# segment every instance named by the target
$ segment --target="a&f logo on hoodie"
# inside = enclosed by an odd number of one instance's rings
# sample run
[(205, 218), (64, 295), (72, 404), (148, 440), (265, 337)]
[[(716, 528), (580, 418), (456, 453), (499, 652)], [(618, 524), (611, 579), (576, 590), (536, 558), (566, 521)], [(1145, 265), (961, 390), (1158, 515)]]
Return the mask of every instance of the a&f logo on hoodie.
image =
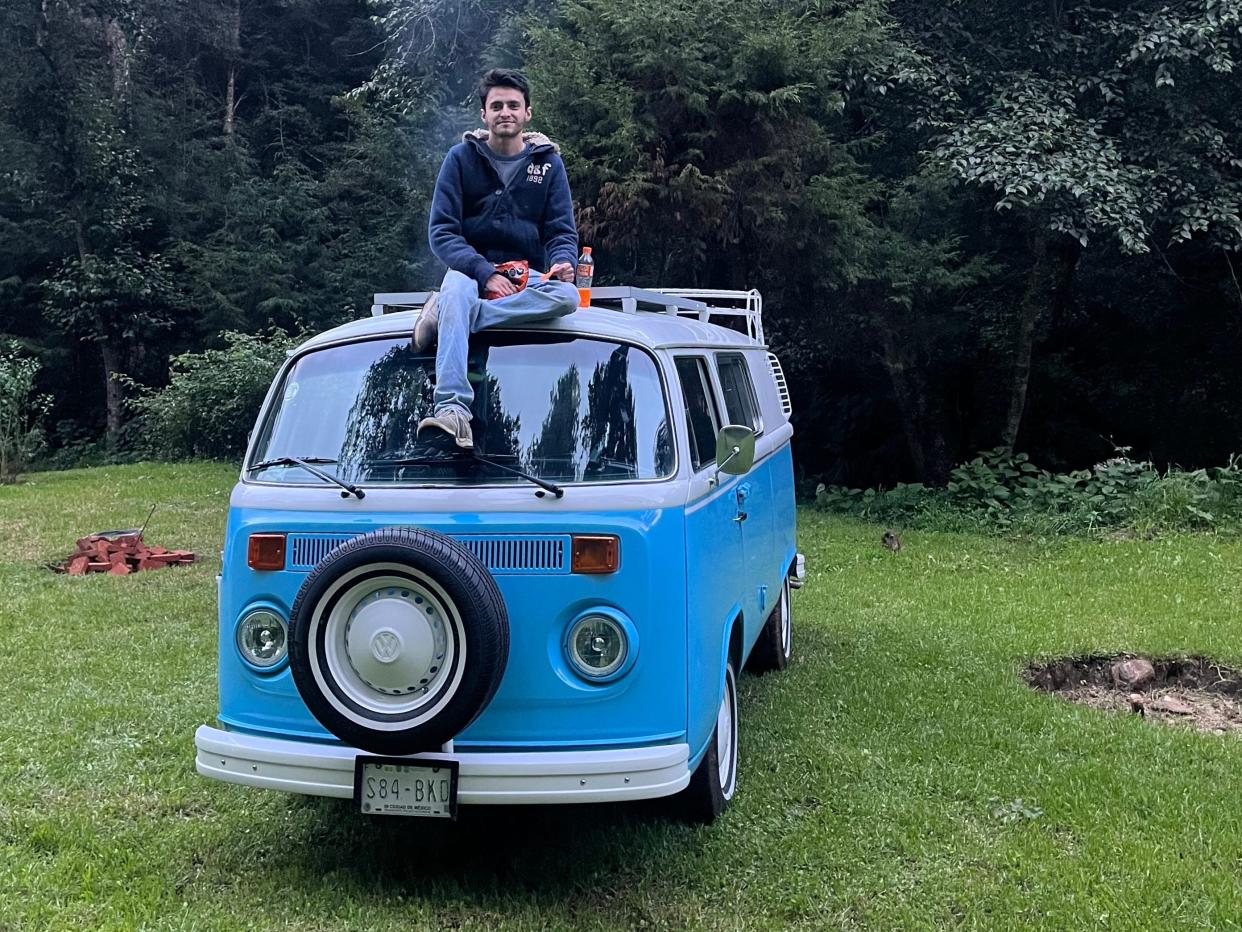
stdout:
[(533, 163), (527, 165), (527, 181), (534, 183), (542, 183), (551, 166), (546, 162), (538, 165)]

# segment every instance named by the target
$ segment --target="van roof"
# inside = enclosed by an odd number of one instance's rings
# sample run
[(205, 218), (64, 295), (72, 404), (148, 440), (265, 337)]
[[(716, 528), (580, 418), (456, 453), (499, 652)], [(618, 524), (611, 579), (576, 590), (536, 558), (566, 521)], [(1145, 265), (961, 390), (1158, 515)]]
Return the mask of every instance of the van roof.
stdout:
[[(762, 344), (743, 333), (718, 325), (657, 312), (624, 313), (614, 310), (591, 307), (580, 309), (563, 317), (539, 322), (497, 327), (508, 330), (533, 330), (574, 333), (625, 341), (652, 348), (696, 346), (718, 347), (723, 346), (761, 348)], [(353, 321), (314, 336), (299, 346), (300, 351), (336, 343), (368, 338), (412, 334), (417, 314), (414, 310), (384, 314)]]

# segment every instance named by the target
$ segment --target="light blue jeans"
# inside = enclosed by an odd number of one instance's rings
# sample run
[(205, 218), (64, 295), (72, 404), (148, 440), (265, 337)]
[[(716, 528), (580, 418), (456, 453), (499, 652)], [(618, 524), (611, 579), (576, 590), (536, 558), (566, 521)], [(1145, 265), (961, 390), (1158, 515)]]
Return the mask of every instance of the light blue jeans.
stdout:
[(434, 407), (436, 414), (451, 406), (461, 409), (469, 420), (474, 394), (467, 377), (468, 343), (470, 334), (501, 324), (530, 322), (561, 317), (574, 311), (578, 305), (579, 295), (574, 284), (553, 279), (545, 282), (538, 281), (539, 273), (531, 269), (527, 288), (516, 294), (499, 299), (481, 299), (476, 280), (450, 269), (444, 279), (438, 299), (438, 326)]

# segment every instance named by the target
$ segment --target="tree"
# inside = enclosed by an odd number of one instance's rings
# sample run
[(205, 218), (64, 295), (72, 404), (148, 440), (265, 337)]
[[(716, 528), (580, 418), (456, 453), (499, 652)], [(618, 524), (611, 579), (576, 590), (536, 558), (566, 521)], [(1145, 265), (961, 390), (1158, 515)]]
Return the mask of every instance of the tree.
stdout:
[(902, 77), (939, 89), (921, 116), (935, 131), (927, 154), (967, 185), (986, 193), (996, 210), (1010, 213), (1025, 232), (1029, 268), (1014, 322), (1014, 346), (1007, 410), (1000, 436), (1003, 448), (1013, 451), (1025, 409), (1037, 326), (1049, 311), (1065, 306), (1081, 251), (1113, 237), (1123, 253), (1141, 254), (1203, 236), (1228, 254), (1242, 246), (1242, 118), (1235, 104), (1242, 87), (1235, 62), (1242, 45), (1242, 4), (1235, 0), (1087, 4), (1058, 0), (1002, 5), (975, 2), (933, 3), (897, 1), (893, 7), (913, 45), (926, 57)]
[(116, 442), (123, 415), (123, 393), (117, 375), (126, 369), (137, 337), (161, 322), (162, 315), (150, 300), (157, 289), (168, 284), (161, 258), (150, 242), (151, 214), (144, 187), (151, 170), (131, 140), (134, 108), (133, 72), (145, 46), (147, 12), (139, 2), (116, 2), (99, 6), (69, 2), (41, 5), (24, 24), (34, 41), (23, 50), (26, 61), (15, 87), (19, 139), (42, 156), (20, 182), (23, 188), (47, 199), (52, 222), (73, 246), (46, 280), (46, 306), (51, 320), (73, 336), (89, 341), (99, 347), (109, 439)]
[[(377, 35), (366, 11), (352, 0), (289, 3), (272, 0), (192, 0), (187, 4), (140, 0), (98, 4), (67, 1), (0, 10), (0, 49), (14, 65), (1, 75), (0, 141), (11, 156), (0, 185), (1, 330), (42, 341), (50, 364), (43, 376), (57, 391), (59, 417), (95, 423), (98, 409), (111, 445), (117, 445), (127, 413), (123, 373), (153, 385), (167, 379), (167, 356), (215, 342), (221, 331), (330, 326), (359, 313), (373, 292), (408, 289), (429, 265), (410, 244), (421, 238), (420, 190), (429, 190), (434, 170), (411, 156), (411, 135), (402, 133), (395, 118), (368, 109), (346, 93), (365, 81), (378, 61)], [(102, 372), (98, 391), (81, 391), (84, 346)], [(68, 339), (46, 340), (32, 322), (41, 316)]]
[[(843, 333), (855, 328), (867, 331), (859, 342), (885, 366), (900, 415), (899, 433), (919, 477), (944, 479), (953, 463), (932, 370), (955, 327), (951, 315), (932, 310), (987, 272), (987, 264), (962, 257), (950, 210), (946, 222), (926, 215), (945, 204), (943, 178), (920, 170), (914, 151), (893, 151), (869, 116), (861, 77), (883, 60), (895, 70), (906, 52), (889, 40), (881, 3), (775, 3), (764, 0), (717, 0), (709, 10), (690, 0), (653, 5), (636, 1), (562, 0), (553, 16), (532, 17), (527, 65), (536, 89), (539, 124), (563, 144), (578, 206), (580, 236), (596, 246), (601, 279), (639, 284), (762, 289), (776, 348), (789, 355), (791, 384), (801, 393), (828, 359), (840, 358)], [(794, 408), (803, 426), (818, 415), (810, 404)], [(890, 159), (888, 176), (871, 164), (878, 151)]]

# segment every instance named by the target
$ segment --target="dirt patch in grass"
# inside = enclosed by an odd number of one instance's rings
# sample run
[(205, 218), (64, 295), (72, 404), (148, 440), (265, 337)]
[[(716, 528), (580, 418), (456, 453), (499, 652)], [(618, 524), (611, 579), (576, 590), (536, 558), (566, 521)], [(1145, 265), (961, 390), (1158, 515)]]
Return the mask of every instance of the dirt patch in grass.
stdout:
[(1148, 719), (1217, 734), (1242, 733), (1242, 673), (1205, 657), (1153, 658), (1130, 654), (1072, 657), (1029, 665), (1025, 673), (1026, 682), (1034, 689), (1055, 694), (1067, 700), (1106, 710), (1139, 715)]

